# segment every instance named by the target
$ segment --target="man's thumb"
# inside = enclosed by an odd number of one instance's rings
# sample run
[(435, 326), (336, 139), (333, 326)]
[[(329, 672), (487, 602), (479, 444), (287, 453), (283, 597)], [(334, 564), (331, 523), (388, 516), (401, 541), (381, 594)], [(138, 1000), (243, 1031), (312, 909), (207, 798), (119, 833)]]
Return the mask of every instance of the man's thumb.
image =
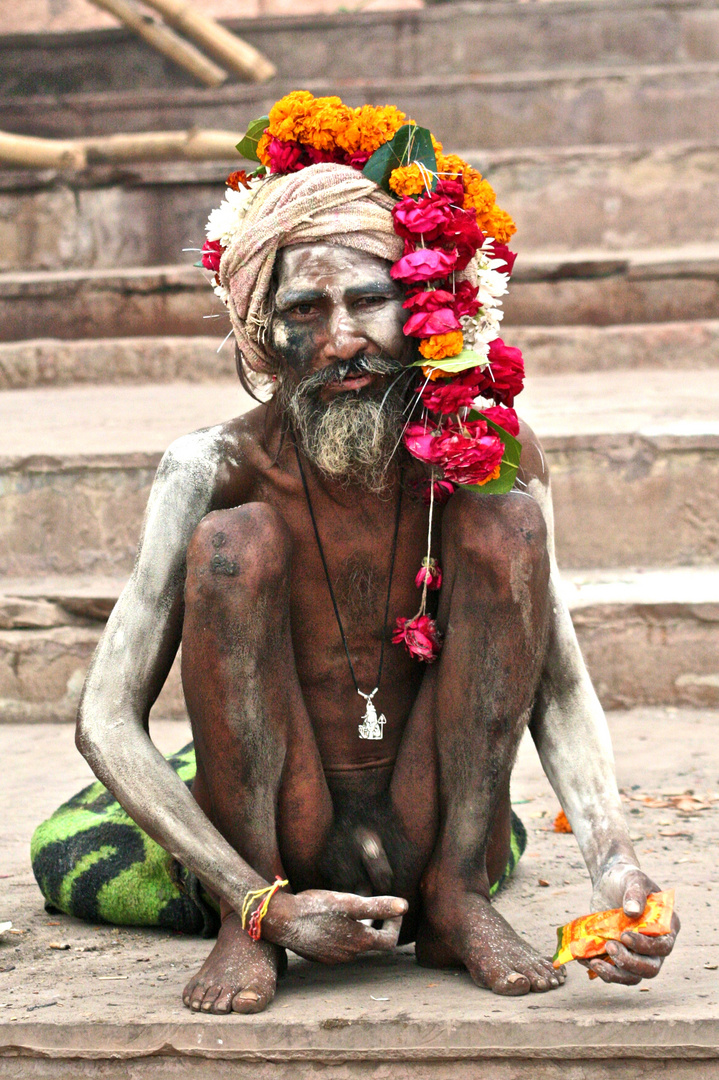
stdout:
[(643, 874), (633, 873), (628, 877), (623, 896), (623, 910), (625, 915), (630, 918), (638, 918), (644, 911), (649, 890)]

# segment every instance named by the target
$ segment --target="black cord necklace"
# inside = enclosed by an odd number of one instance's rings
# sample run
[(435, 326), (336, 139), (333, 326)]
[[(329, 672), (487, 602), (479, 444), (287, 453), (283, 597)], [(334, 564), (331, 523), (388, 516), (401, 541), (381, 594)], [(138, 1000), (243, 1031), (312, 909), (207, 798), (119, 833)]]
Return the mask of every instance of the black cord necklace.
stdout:
[(352, 662), (344, 629), (332, 585), (328, 567), (316, 520), (305, 474), (296, 442), (293, 437), (293, 444), (309, 512), (335, 615), (353, 683), (357, 692), (366, 701), (366, 709), (358, 728), (360, 738), (374, 740), (383, 739), (383, 730), (386, 720), (384, 713), (378, 716), (373, 700), (379, 690), (383, 668), (392, 582), (394, 570), (402, 503), (402, 472), (401, 472), (395, 517), (383, 627), (378, 671), (375, 688), (367, 695), (359, 687)]

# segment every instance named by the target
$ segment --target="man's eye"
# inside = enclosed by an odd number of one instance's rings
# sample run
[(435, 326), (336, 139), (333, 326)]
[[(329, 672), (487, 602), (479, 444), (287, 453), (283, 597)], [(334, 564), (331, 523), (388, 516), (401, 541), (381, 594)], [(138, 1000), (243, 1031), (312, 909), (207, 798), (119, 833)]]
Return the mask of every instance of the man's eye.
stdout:
[(298, 304), (292, 309), (296, 314), (303, 315), (308, 315), (312, 313), (314, 309), (314, 305), (308, 302), (309, 303), (302, 303)]
[(374, 307), (382, 305), (386, 301), (386, 297), (373, 295), (374, 296), (363, 297), (358, 300), (358, 306), (363, 307)]

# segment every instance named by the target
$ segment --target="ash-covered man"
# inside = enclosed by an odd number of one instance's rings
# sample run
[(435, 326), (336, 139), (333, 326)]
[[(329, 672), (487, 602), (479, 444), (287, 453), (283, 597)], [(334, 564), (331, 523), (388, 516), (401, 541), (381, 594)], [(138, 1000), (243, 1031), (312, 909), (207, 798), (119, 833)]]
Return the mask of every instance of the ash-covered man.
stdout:
[[(553, 553), (551, 500), (545, 462), (534, 434), (522, 425), (519, 480), (512, 493), (487, 496), (459, 488), (433, 515), (418, 493), (429, 472), (401, 446), (403, 429), (417, 401), (416, 343), (406, 333), (405, 290), (390, 270), (406, 251), (390, 213), (396, 202), (351, 166), (320, 164), (263, 180), (247, 195), (219, 269), (219, 288), (227, 296), (245, 374), (268, 372), (275, 390), (267, 403), (228, 423), (181, 438), (166, 452), (153, 486), (135, 569), (109, 620), (86, 682), (79, 716), (77, 745), (131, 818), (219, 902), (222, 920), (216, 945), (183, 992), (186, 1006), (210, 1012), (259, 1012), (271, 1002), (285, 948), (313, 961), (336, 964), (413, 941), (420, 964), (464, 966), (478, 985), (509, 996), (557, 989), (566, 977), (518, 936), (491, 904), (490, 895), (522, 851), (522, 829), (510, 809), (509, 783), (517, 748), (527, 724), (590, 870), (594, 909), (617, 907), (636, 917), (657, 887), (639, 868), (622, 813), (606, 724), (583, 663), (560, 589)], [(150, 742), (147, 718), (182, 640), (182, 681), (192, 726), (198, 770), (191, 791)], [(588, 964), (604, 981), (631, 984), (656, 975), (679, 927), (655, 940), (630, 933), (607, 947), (612, 963), (595, 959)], [(427, 556), (428, 528), (431, 558), (442, 566), (441, 590), (428, 591), (413, 649), (436, 661), (423, 665), (391, 637), (418, 608), (417, 571)]]

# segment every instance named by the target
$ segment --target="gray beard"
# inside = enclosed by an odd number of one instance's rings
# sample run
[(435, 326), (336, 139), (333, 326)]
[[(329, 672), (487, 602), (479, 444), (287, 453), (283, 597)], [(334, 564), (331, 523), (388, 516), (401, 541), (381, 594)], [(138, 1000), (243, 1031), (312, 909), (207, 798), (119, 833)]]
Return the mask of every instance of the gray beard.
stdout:
[[(391, 464), (401, 439), (404, 417), (406, 379), (401, 378), (393, 385), (401, 366), (397, 362), (376, 357), (364, 357), (348, 365), (337, 365), (305, 378), (294, 388), (287, 386), (286, 380), (282, 380), (278, 389), (278, 400), (281, 408), (291, 425), (307, 459), (327, 478), (347, 485), (355, 484), (374, 494), (382, 494), (387, 488)], [(329, 402), (322, 401), (318, 394), (322, 387), (338, 377), (345, 377), (350, 372), (355, 373), (370, 371), (389, 375), (389, 385), (381, 390), (347, 391), (339, 394)]]

